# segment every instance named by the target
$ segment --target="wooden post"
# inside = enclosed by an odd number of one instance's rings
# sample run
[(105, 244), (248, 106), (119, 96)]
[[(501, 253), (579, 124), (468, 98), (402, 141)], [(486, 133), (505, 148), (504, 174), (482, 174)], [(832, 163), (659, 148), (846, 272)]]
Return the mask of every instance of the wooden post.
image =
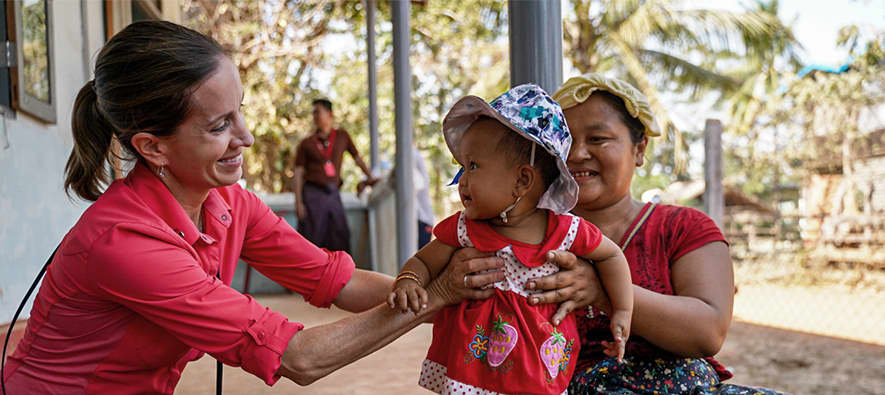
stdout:
[(706, 119), (704, 134), (705, 158), (704, 170), (705, 182), (705, 189), (703, 197), (705, 211), (721, 229), (723, 228), (724, 202), (724, 193), (722, 183), (722, 147), (721, 143), (722, 125), (718, 119)]

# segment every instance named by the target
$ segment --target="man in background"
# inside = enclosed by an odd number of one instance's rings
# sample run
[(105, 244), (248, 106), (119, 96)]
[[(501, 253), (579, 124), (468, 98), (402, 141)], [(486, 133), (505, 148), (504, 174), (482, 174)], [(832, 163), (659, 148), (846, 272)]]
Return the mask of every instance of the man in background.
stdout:
[(300, 142), (296, 150), (294, 184), (299, 233), (316, 245), (334, 251), (345, 251), (349, 253), (350, 241), (350, 234), (339, 190), (342, 183), (340, 172), (344, 152), (347, 151), (367, 177), (366, 184), (372, 185), (378, 182), (360, 156), (348, 133), (344, 130), (333, 127), (334, 119), (331, 102), (325, 98), (312, 101), (313, 109), (314, 133)]

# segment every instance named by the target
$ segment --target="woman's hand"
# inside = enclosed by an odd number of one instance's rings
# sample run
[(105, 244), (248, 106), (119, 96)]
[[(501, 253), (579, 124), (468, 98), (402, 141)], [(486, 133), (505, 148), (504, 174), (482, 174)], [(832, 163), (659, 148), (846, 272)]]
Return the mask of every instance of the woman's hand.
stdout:
[(490, 297), (495, 291), (485, 286), (504, 280), (504, 273), (500, 270), (503, 266), (504, 262), (493, 253), (483, 253), (473, 248), (464, 248), (456, 251), (447, 266), (427, 288), (429, 292), (436, 295), (444, 305), (454, 304), (469, 299), (484, 299)]
[(536, 290), (547, 291), (529, 296), (529, 304), (554, 303), (561, 303), (553, 317), (553, 325), (558, 325), (571, 312), (591, 305), (607, 313), (611, 312), (610, 302), (600, 282), (596, 271), (589, 262), (580, 259), (570, 252), (566, 251), (556, 251), (550, 250), (547, 259), (561, 267), (559, 272), (527, 282), (526, 287), (530, 290)]

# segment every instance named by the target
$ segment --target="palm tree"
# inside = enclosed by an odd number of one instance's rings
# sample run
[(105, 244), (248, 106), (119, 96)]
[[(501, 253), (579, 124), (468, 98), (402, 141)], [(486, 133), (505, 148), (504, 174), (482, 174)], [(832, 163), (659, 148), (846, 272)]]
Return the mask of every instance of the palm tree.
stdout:
[[(673, 138), (675, 171), (684, 173), (687, 157), (683, 135), (674, 125), (668, 114), (667, 106), (662, 103), (659, 89), (688, 90), (695, 99), (710, 91), (719, 91), (726, 97), (741, 90), (758, 66), (774, 49), (785, 50), (797, 45), (791, 33), (777, 17), (777, 0), (758, 3), (757, 9), (739, 12), (684, 7), (681, 0), (571, 0), (575, 12), (564, 19), (563, 28), (567, 56), (581, 72), (599, 72), (614, 71), (634, 84), (647, 95), (666, 138)], [(745, 66), (730, 73), (723, 71), (723, 65), (736, 64)], [(784, 44), (782, 48), (774, 48), (771, 43), (778, 40)]]

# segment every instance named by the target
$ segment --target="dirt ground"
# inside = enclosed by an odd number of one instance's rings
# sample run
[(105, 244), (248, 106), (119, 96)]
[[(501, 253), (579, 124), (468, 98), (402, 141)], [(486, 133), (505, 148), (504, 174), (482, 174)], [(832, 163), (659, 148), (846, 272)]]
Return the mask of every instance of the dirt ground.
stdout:
[[(717, 358), (735, 373), (734, 383), (765, 387), (795, 394), (881, 394), (885, 385), (885, 346), (806, 333), (751, 324), (741, 321), (742, 315), (754, 318), (753, 309), (736, 309), (736, 317), (724, 346)], [(428, 393), (416, 385), (421, 364), (431, 337), (431, 325), (422, 325), (379, 351), (332, 374), (307, 387), (301, 387), (283, 378), (272, 388), (238, 368), (224, 367), (224, 392), (230, 394), (414, 394)], [(345, 312), (336, 309), (320, 310), (306, 304), (296, 295), (265, 295), (257, 298), (261, 303), (309, 326), (330, 322), (345, 316)], [(175, 393), (179, 395), (208, 394), (214, 392), (215, 362), (209, 356), (188, 365)], [(871, 338), (881, 337), (885, 331), (885, 321), (879, 321), (875, 314), (865, 316)], [(741, 289), (736, 300), (736, 306), (758, 303), (759, 292)], [(787, 308), (807, 305), (801, 300), (808, 296), (799, 294), (796, 300), (781, 300), (780, 304)], [(885, 308), (876, 300), (878, 308)]]

